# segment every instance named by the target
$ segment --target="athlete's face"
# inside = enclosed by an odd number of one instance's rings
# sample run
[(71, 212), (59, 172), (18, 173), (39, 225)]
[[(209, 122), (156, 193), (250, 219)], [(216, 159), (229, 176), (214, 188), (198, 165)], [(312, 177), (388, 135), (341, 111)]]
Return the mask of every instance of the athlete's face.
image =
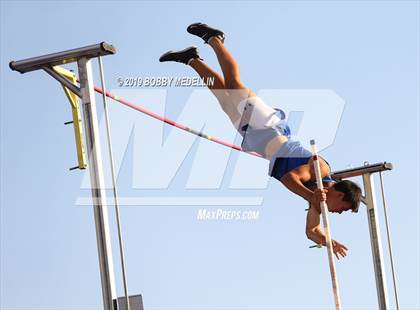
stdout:
[(343, 212), (351, 209), (351, 205), (349, 202), (343, 201), (344, 194), (341, 192), (336, 190), (332, 187), (328, 189), (327, 198), (327, 200), (328, 210), (333, 213), (337, 213), (341, 214)]

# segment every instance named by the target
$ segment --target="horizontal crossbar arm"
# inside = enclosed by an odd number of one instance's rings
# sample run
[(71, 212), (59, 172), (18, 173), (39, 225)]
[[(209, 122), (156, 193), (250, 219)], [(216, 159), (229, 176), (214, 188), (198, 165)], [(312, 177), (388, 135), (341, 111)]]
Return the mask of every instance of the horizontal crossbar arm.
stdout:
[(331, 175), (333, 179), (341, 179), (354, 177), (363, 175), (367, 173), (373, 173), (387, 170), (391, 170), (394, 168), (393, 167), (392, 163), (386, 162), (381, 162), (383, 163), (378, 163), (369, 165), (365, 165), (360, 167), (343, 170), (334, 172)]
[(80, 57), (92, 58), (116, 53), (116, 49), (111, 45), (105, 42), (101, 42), (101, 43), (78, 48), (60, 52), (39, 56), (17, 61), (10, 61), (9, 66), (12, 70), (19, 71), (20, 73), (24, 73), (44, 68), (73, 62), (77, 61)]

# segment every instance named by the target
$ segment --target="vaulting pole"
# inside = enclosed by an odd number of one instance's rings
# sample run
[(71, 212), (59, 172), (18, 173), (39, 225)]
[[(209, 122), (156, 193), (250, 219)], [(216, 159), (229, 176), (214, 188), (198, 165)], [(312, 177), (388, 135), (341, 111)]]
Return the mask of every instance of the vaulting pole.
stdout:
[[(322, 216), (327, 249), (329, 265), (332, 283), (335, 307), (336, 310), (340, 310), (341, 309), (339, 289), (334, 259), (332, 242), (330, 233), (329, 228), (328, 213), (328, 209), (327, 205), (325, 201), (320, 202)], [(318, 189), (323, 189), (322, 177), (315, 142), (315, 140), (311, 140), (310, 142), (312, 149), (314, 169), (315, 171), (317, 185)]]

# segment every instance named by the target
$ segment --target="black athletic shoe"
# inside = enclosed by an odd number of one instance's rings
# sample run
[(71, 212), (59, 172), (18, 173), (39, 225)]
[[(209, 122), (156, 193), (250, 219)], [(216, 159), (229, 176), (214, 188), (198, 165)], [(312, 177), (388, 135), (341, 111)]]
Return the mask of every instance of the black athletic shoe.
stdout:
[(190, 32), (189, 33), (197, 36), (200, 37), (207, 43), (210, 38), (214, 36), (218, 36), (221, 40), (223, 43), (225, 39), (225, 37), (224, 33), (221, 30), (210, 27), (208, 25), (201, 23), (193, 23), (187, 27), (187, 32)]
[(192, 46), (183, 50), (177, 51), (169, 51), (163, 54), (159, 59), (160, 62), (174, 61), (179, 62), (186, 64), (188, 64), (189, 60), (199, 58), (197, 59), (203, 60), (199, 57), (197, 47), (193, 46)]

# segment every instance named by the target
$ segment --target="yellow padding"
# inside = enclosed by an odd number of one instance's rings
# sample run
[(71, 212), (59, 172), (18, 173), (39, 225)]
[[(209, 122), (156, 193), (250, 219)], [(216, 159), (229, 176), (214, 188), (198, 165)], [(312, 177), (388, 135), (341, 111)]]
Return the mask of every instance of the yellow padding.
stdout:
[[(78, 161), (78, 169), (85, 169), (87, 166), (85, 150), (83, 142), (83, 132), (81, 118), (80, 108), (79, 101), (77, 95), (67, 88), (68, 87), (63, 86), (63, 89), (70, 103), (72, 110), (73, 123), (77, 153)], [(67, 79), (72, 83), (76, 85), (77, 81), (76, 76), (73, 72), (59, 66), (54, 66), (53, 69), (58, 73), (63, 76)]]

